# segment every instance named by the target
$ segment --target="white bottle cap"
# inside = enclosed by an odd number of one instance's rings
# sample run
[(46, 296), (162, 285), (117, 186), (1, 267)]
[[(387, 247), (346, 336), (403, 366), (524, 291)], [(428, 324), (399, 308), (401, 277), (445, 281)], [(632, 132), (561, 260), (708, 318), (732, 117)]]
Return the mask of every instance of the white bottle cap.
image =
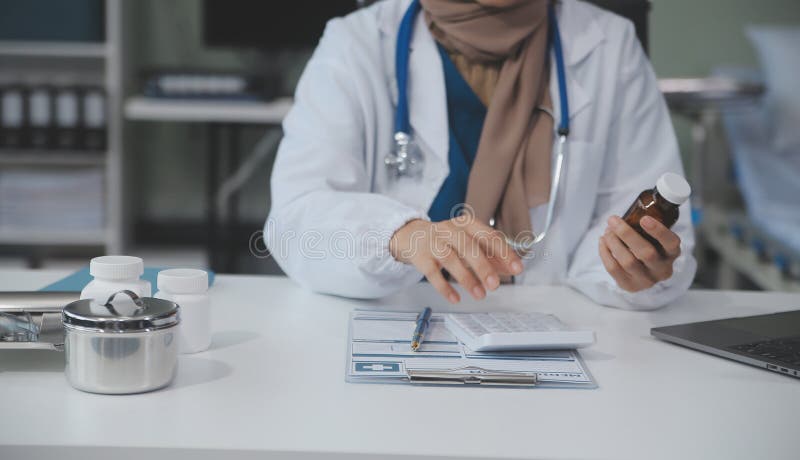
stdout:
[(131, 256), (102, 256), (93, 258), (90, 263), (90, 273), (93, 277), (112, 280), (117, 280), (139, 278), (144, 272), (143, 259)]
[(688, 199), (691, 193), (691, 188), (687, 181), (680, 175), (673, 173), (664, 173), (658, 180), (656, 184), (656, 188), (659, 194), (665, 199), (673, 204), (680, 205)]
[(157, 278), (157, 286), (159, 291), (164, 291), (173, 294), (201, 294), (206, 292), (208, 288), (208, 275), (206, 271), (194, 269), (167, 269), (159, 272)]

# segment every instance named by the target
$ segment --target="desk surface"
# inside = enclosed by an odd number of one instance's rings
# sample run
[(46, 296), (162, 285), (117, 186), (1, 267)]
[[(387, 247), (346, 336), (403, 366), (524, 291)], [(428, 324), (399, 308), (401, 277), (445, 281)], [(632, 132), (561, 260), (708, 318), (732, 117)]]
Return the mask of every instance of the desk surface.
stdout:
[[(181, 357), (179, 375), (171, 387), (149, 394), (122, 396), (91, 395), (72, 389), (63, 378), (63, 355), (56, 352), (9, 351), (0, 354), (0, 450), (36, 458), (57, 454), (61, 458), (98, 458), (111, 452), (109, 446), (138, 447), (152, 459), (164, 455), (163, 449), (192, 458), (226, 457), (295, 458), (366, 458), (394, 454), (402, 458), (454, 458), (643, 459), (711, 458), (732, 459), (796, 459), (797, 415), (800, 411), (800, 384), (797, 380), (661, 342), (648, 335), (652, 326), (798, 308), (800, 297), (791, 294), (718, 291), (692, 291), (675, 304), (655, 312), (628, 312), (597, 306), (565, 287), (503, 287), (484, 303), (467, 302), (459, 309), (476, 312), (487, 307), (554, 312), (568, 323), (597, 330), (598, 343), (582, 353), (600, 386), (598, 390), (449, 388), (346, 384), (344, 372), (348, 312), (374, 304), (312, 294), (281, 277), (218, 276), (212, 291), (214, 336), (211, 351)], [(52, 272), (0, 272), (0, 289), (35, 289), (64, 274)], [(424, 283), (414, 290), (378, 303), (410, 310), (427, 303), (444, 312), (446, 307)]]

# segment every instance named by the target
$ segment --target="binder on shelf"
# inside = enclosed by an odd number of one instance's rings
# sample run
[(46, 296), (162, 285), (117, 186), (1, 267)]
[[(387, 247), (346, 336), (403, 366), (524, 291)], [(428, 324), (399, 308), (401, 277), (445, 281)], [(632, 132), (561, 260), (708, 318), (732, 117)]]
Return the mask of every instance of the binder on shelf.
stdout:
[(55, 148), (74, 150), (80, 147), (79, 131), (80, 113), (79, 99), (80, 97), (77, 88), (70, 86), (65, 86), (60, 88), (56, 91), (55, 102)]
[(102, 88), (95, 87), (85, 89), (82, 95), (81, 110), (83, 120), (83, 148), (89, 150), (101, 151), (106, 149), (107, 143), (107, 100), (105, 92)]
[(24, 101), (25, 95), (22, 87), (18, 85), (13, 85), (9, 84), (0, 88), (0, 148), (18, 149), (24, 146), (24, 127), (25, 117)]
[(107, 146), (108, 111), (106, 93), (103, 87), (94, 85), (80, 85), (61, 76), (60, 79), (42, 81), (32, 84), (14, 80), (6, 80), (0, 84), (0, 149), (13, 150), (30, 149), (38, 152), (55, 151), (81, 151), (104, 152)]
[(52, 95), (49, 87), (42, 85), (31, 87), (27, 94), (27, 109), (29, 132), (29, 136), (28, 143), (31, 148), (38, 149), (47, 149), (52, 147), (53, 110)]

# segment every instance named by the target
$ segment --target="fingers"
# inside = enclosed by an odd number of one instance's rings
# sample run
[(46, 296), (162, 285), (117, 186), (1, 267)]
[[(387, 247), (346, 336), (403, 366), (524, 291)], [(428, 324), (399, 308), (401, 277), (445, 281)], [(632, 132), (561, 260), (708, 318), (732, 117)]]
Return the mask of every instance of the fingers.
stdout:
[(636, 258), (649, 268), (653, 267), (661, 261), (662, 257), (654, 245), (643, 237), (622, 219), (616, 216), (613, 216), (608, 219), (609, 228), (630, 250)]
[(485, 297), (486, 293), (481, 283), (472, 272), (464, 263), (458, 255), (455, 250), (451, 250), (439, 260), (443, 266), (458, 283), (477, 300), (481, 300)]
[(681, 251), (680, 246), (681, 241), (679, 236), (670, 230), (658, 220), (648, 216), (644, 216), (640, 221), (640, 225), (646, 232), (660, 243), (664, 250), (667, 257), (676, 258), (679, 256)]
[(495, 290), (500, 284), (500, 278), (497, 270), (489, 260), (476, 240), (466, 233), (461, 233), (456, 238), (452, 247), (457, 251), (458, 255), (472, 270), (483, 285), (486, 290)]
[(609, 231), (601, 237), (607, 246), (612, 256), (630, 279), (632, 286), (639, 290), (646, 289), (654, 285), (656, 281), (652, 277), (644, 265), (632, 252), (615, 233)]
[[(657, 282), (671, 278), (673, 271), (673, 263), (680, 253), (680, 238), (661, 223), (652, 217), (644, 216), (640, 222), (642, 227), (658, 244), (650, 241), (617, 216), (613, 216), (608, 219), (609, 227), (601, 239), (600, 250), (601, 258), (606, 269), (622, 288), (633, 292), (651, 287)], [(620, 269), (625, 272), (623, 277), (620, 273)], [(608, 260), (610, 255), (613, 261)]]
[(607, 271), (622, 289), (633, 292), (635, 290), (634, 286), (629, 276), (613, 256), (604, 239), (601, 237), (599, 241), (599, 255), (604, 266)]
[[(640, 222), (645, 230), (649, 227), (653, 229), (654, 235), (658, 244), (649, 241), (616, 215), (608, 219), (610, 231), (614, 233), (633, 254), (638, 260), (642, 262), (653, 279), (659, 281), (671, 278), (673, 271), (673, 262), (680, 253), (680, 238), (657, 220), (646, 215)], [(656, 248), (659, 244), (662, 248)]]
[(454, 305), (460, 301), (460, 296), (452, 286), (445, 279), (441, 271), (441, 267), (434, 257), (429, 257), (419, 261), (415, 265), (419, 271), (423, 274), (432, 286), (445, 298)]
[(516, 275), (521, 274), (524, 268), (521, 260), (518, 254), (507, 244), (503, 233), (483, 223), (472, 217), (464, 215), (454, 219), (454, 225), (465, 230), (468, 234), (478, 242), (480, 247), (491, 261), (505, 274)]
[[(454, 303), (460, 302), (460, 297), (457, 292), (441, 273), (442, 268), (447, 269), (451, 276), (477, 300), (485, 298), (487, 291), (497, 289), (500, 284), (500, 275), (519, 274), (524, 268), (521, 259), (508, 245), (502, 233), (467, 216), (463, 216), (451, 220), (437, 223), (421, 222), (428, 231), (420, 232), (413, 232), (415, 223), (409, 223), (396, 233), (390, 242), (390, 249), (397, 260), (405, 261), (409, 259), (443, 297)], [(418, 241), (412, 241), (412, 236), (419, 236)], [(397, 255), (410, 253), (407, 258)], [(410, 251), (401, 251), (404, 247)]]

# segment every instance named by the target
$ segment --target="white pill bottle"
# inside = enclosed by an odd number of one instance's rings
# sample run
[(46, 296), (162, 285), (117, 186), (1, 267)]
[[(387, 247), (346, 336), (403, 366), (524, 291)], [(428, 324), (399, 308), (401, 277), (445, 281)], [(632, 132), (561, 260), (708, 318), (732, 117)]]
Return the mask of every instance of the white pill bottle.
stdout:
[(179, 335), (180, 339), (179, 349), (181, 353), (196, 353), (208, 349), (211, 343), (211, 335), (210, 300), (208, 294), (208, 273), (202, 270), (190, 269), (167, 269), (159, 272), (157, 279), (158, 291), (154, 297), (174, 302), (179, 305), (181, 322)]
[(141, 297), (151, 297), (151, 286), (149, 282), (140, 278), (144, 271), (143, 259), (137, 257), (112, 255), (92, 258), (89, 270), (94, 279), (85, 286), (81, 293), (80, 299), (94, 299), (101, 303), (105, 303), (111, 295), (121, 290), (129, 290)]

